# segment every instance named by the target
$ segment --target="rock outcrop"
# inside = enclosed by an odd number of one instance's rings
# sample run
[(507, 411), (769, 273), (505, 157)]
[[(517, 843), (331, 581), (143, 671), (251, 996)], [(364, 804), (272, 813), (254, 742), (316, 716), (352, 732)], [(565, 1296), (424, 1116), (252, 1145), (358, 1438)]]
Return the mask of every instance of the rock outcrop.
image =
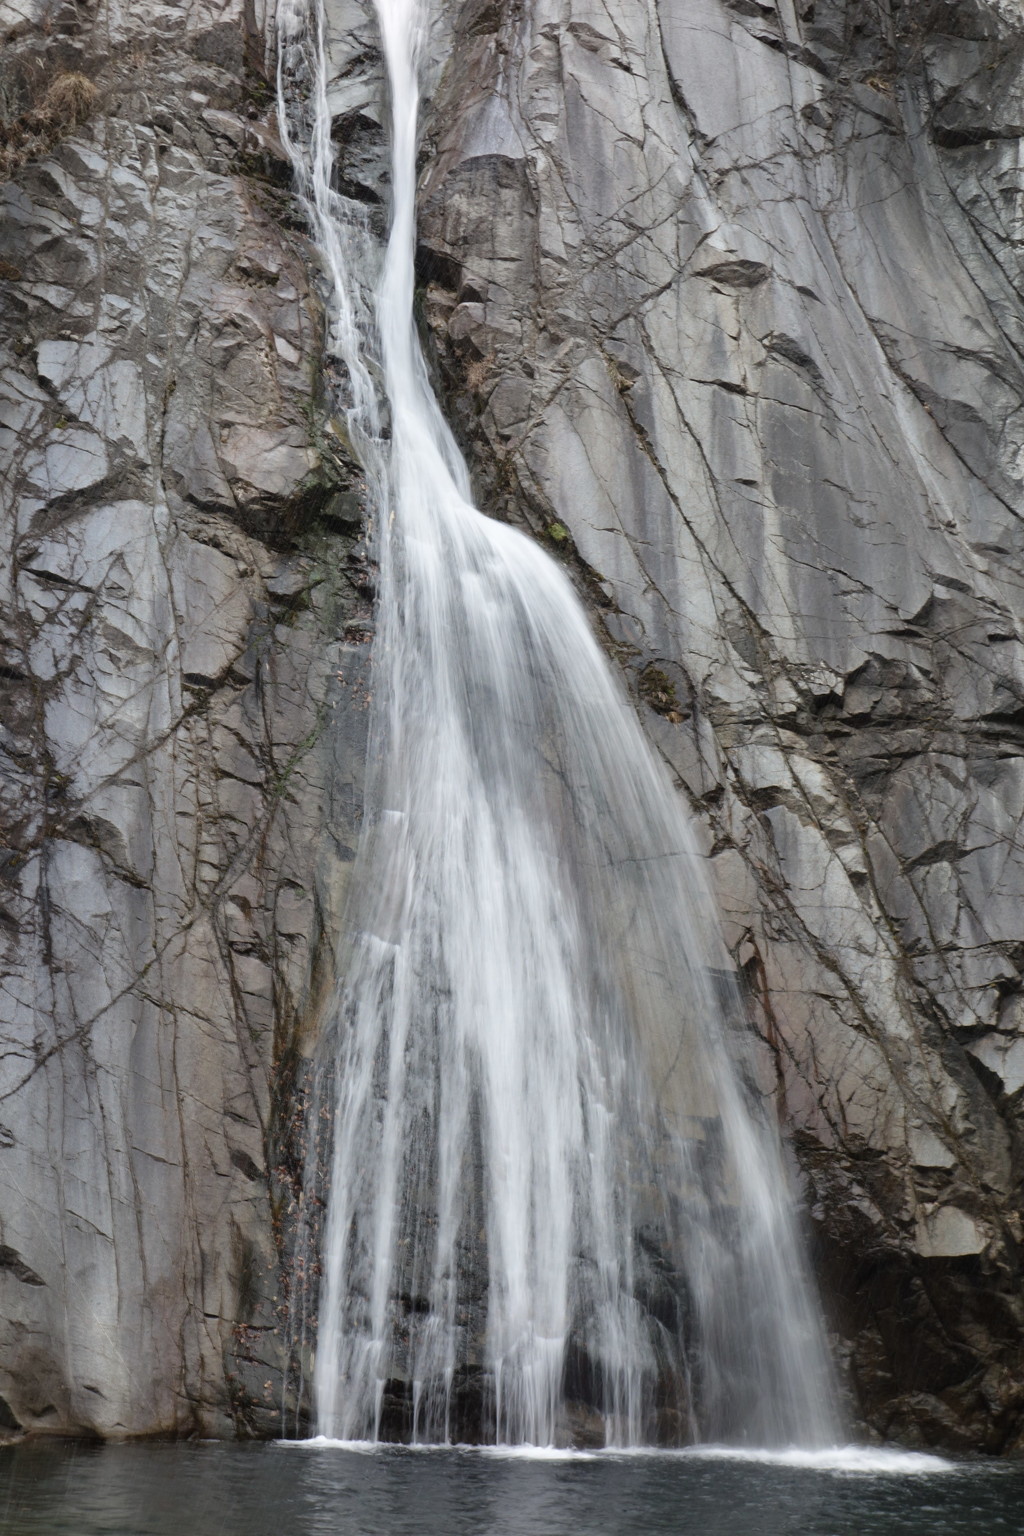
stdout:
[[(6, 1427), (102, 1433), (254, 1431), (279, 1425), (281, 1306), (274, 1223), (287, 1219), (287, 1107), (275, 1087), (293, 1079), (297, 1034), (328, 977), (357, 809), (365, 703), (356, 660), (368, 651), (368, 567), (358, 542), (359, 484), (317, 401), (323, 323), (281, 148), (272, 129), (259, 19), (238, 0), (184, 5), (26, 2), (0, 5), (0, 91), (8, 179), (0, 188), (0, 493), (3, 550), (0, 619), (0, 1390)], [(70, 79), (86, 113), (54, 111), (54, 85)]]
[[(422, 199), (422, 311), (429, 354), (488, 512), (528, 525), (571, 570), (634, 694), (650, 734), (700, 816), (728, 930), (805, 1180), (819, 1265), (858, 1415), (878, 1432), (905, 1441), (1000, 1451), (1024, 1444), (1024, 1303), (1021, 1296), (1021, 1097), (1024, 1092), (1024, 553), (1022, 176), (1024, 13), (1015, 0), (667, 0), (645, 7), (614, 0), (469, 1), (442, 16)], [(0, 974), (0, 1411), (7, 1425), (119, 1433), (269, 1431), (280, 1422), (283, 1287), (275, 1241), (287, 1219), (289, 1139), (304, 1036), (326, 986), (358, 809), (372, 577), (358, 533), (359, 482), (320, 405), (318, 271), (290, 198), (265, 74), (268, 18), (247, 0), (118, 6), (114, 0), (8, 0), (0, 5), (3, 208), (0, 218), (0, 371), (3, 533)], [(378, 209), (387, 189), (373, 25), (359, 0), (327, 0), (340, 188)]]
[(525, 520), (577, 574), (633, 687), (651, 735), (701, 816), (733, 949), (778, 1074), (779, 1096), (807, 1183), (821, 1267), (859, 1410), (876, 1430), (899, 1439), (998, 1450), (1018, 1442), (1023, 1424), (1019, 1097), (1023, 1088), (1024, 724), (1021, 182), (1024, 15), (1017, 4), (675, 0), (654, 6), (557, 0), (501, 7), (470, 0), (456, 20), (452, 57), (436, 95), (421, 222), (424, 310), (451, 414), (469, 450), (482, 504), (497, 516)]

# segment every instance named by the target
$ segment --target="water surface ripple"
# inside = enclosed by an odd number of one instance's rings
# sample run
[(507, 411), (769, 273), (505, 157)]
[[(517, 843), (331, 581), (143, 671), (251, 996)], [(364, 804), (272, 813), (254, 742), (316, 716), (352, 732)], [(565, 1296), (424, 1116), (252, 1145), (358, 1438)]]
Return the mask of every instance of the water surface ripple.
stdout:
[(942, 1463), (927, 1471), (920, 1456), (880, 1462), (887, 1470), (865, 1471), (870, 1453), (860, 1453), (831, 1468), (711, 1454), (524, 1456), (454, 1450), (379, 1449), (370, 1453), (324, 1446), (192, 1444), (120, 1446), (38, 1442), (0, 1451), (0, 1531), (6, 1536), (278, 1536), (507, 1536), (789, 1536), (1000, 1536), (1024, 1532), (1024, 1466), (1007, 1462)]

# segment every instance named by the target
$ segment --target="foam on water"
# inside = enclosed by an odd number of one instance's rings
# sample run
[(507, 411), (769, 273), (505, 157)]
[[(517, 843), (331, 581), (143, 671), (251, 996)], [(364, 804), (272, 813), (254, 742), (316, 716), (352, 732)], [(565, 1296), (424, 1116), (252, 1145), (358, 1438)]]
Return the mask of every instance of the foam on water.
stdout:
[(915, 1475), (945, 1473), (957, 1470), (957, 1463), (933, 1454), (882, 1447), (877, 1448), (849, 1445), (810, 1449), (792, 1447), (781, 1449), (740, 1448), (723, 1446), (685, 1448), (677, 1454), (695, 1459), (737, 1461), (805, 1470), (872, 1475)]
[(505, 1460), (518, 1460), (540, 1462), (584, 1462), (597, 1460), (605, 1452), (550, 1446), (523, 1445), (500, 1445), (478, 1448), (479, 1453), (487, 1457)]
[[(725, 1446), (696, 1446), (680, 1448), (641, 1447), (627, 1448), (585, 1449), (524, 1444), (484, 1446), (457, 1444), (417, 1444), (403, 1447), (403, 1451), (472, 1455), (503, 1460), (546, 1462), (583, 1462), (644, 1459), (735, 1462), (807, 1471), (871, 1476), (923, 1476), (957, 1472), (964, 1465), (931, 1453), (908, 1451), (893, 1447), (835, 1446), (812, 1450), (795, 1447), (781, 1449)], [(312, 1449), (328, 1449), (363, 1454), (394, 1453), (394, 1445), (364, 1440), (339, 1440), (320, 1435), (301, 1440), (275, 1442), (280, 1445)]]
[(403, 1454), (467, 1454), (542, 1461), (593, 1459), (597, 1452), (529, 1445), (491, 1446), (414, 1442), (397, 1446), (393, 1442), (359, 1439), (344, 1439), (318, 1434), (298, 1439), (284, 1439), (273, 1441), (275, 1445), (291, 1449), (337, 1451), (362, 1455), (392, 1455), (399, 1451)]
[(386, 1448), (379, 1441), (342, 1439), (335, 1438), (321, 1434), (298, 1439), (284, 1439), (273, 1442), (278, 1446), (304, 1450), (316, 1450), (325, 1449), (360, 1454), (374, 1454)]

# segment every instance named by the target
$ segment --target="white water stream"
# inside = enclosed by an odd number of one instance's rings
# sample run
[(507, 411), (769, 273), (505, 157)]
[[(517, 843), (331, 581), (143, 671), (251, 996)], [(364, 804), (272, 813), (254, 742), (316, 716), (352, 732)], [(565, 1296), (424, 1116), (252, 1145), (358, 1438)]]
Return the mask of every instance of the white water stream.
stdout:
[(392, 105), (392, 228), (382, 268), (361, 207), (334, 192), (321, 0), (282, 0), (279, 12), (281, 120), (331, 287), (329, 347), (344, 366), (347, 432), (366, 473), (379, 568), (368, 800), (341, 966), (345, 981), (324, 1031), (316, 1115), (329, 1114), (333, 1130), (314, 1385), (317, 1431), (335, 1439), (467, 1439), (552, 1446), (581, 1439), (628, 1447), (655, 1441), (825, 1445), (837, 1438), (831, 1378), (776, 1135), (742, 1081), (743, 1028), (687, 812), (650, 749), (562, 570), (529, 539), (473, 509), (466, 470), (429, 387), (412, 317), (419, 62), (424, 22), (417, 0), (376, 0)]

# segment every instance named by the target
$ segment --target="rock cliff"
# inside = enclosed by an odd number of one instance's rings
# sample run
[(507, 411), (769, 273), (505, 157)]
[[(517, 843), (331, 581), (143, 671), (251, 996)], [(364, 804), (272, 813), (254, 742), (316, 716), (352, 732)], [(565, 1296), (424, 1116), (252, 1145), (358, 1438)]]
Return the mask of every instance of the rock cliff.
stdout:
[(312, 286), (316, 263), (298, 231), (282, 150), (267, 122), (268, 90), (258, 18), (240, 2), (179, 5), (33, 4), (0, 5), (0, 93), (8, 178), (0, 188), (0, 500), (3, 521), (0, 614), (0, 1039), (0, 1394), (7, 1426), (109, 1433), (260, 1428), (279, 1400), (275, 1223), (286, 1216), (287, 1184), (269, 1185), (288, 1138), (273, 1086), (289, 1079), (299, 1027), (329, 971), (352, 834), (363, 704), (353, 657), (367, 651), (367, 569), (357, 541), (359, 486), (317, 403), (322, 317)]
[(1016, 4), (681, 0), (645, 6), (565, 0), (499, 7), (471, 0), (458, 19), (452, 60), (437, 91), (422, 216), (424, 309), (452, 415), (470, 451), (482, 501), (495, 515), (525, 520), (577, 574), (633, 687), (653, 738), (701, 816), (735, 955), (777, 1070), (779, 1100), (806, 1179), (820, 1264), (860, 1410), (878, 1431), (898, 1438), (1000, 1450), (1021, 1431), (1020, 1094), (1024, 1084), (1022, 753), (1024, 713), (1020, 208), (1024, 14)]
[[(1024, 13), (1014, 0), (650, 0), (470, 0), (444, 15), (422, 190), (421, 309), (431, 362), (487, 511), (528, 526), (572, 572), (659, 748), (700, 816), (727, 926), (806, 1185), (817, 1258), (856, 1409), (877, 1432), (905, 1440), (1000, 1451), (1024, 1442), (1024, 1319), (1020, 1267), (1020, 1104), (1024, 1081), (1023, 281)], [(359, 483), (322, 405), (317, 267), (291, 200), (267, 86), (268, 17), (246, 0), (0, 2), (0, 380), (3, 487), (0, 1166), (0, 1392), (9, 1424), (100, 1432), (269, 1432), (278, 1421), (284, 1281), (277, 1265), (304, 1035), (326, 986), (358, 808), (371, 578), (358, 529)], [(374, 32), (357, 0), (328, 0), (340, 188), (379, 209), (387, 189)]]

